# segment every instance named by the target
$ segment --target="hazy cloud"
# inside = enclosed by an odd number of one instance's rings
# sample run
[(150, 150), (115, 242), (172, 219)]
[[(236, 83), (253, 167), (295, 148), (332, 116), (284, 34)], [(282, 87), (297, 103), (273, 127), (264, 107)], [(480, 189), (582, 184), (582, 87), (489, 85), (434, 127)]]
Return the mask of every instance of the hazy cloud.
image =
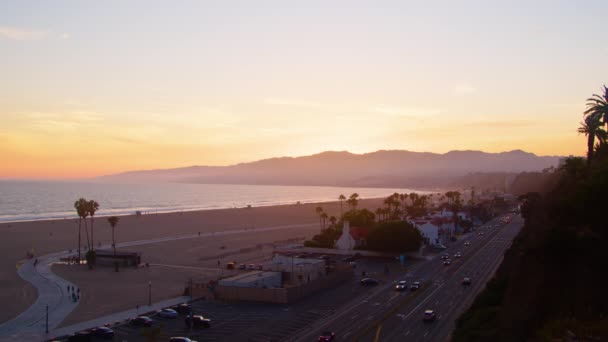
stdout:
[(493, 127), (504, 128), (533, 126), (539, 123), (535, 121), (531, 120), (520, 119), (522, 120), (497, 120), (479, 121), (473, 122), (470, 124), (474, 126), (485, 127)]
[(444, 109), (434, 108), (428, 108), (406, 107), (394, 107), (381, 105), (379, 106), (371, 107), (370, 110), (372, 112), (389, 116), (407, 117), (416, 118), (422, 118), (432, 116), (446, 112)]
[(276, 98), (268, 98), (264, 100), (264, 104), (275, 105), (287, 106), (302, 107), (319, 107), (323, 106), (319, 103), (306, 101), (288, 99)]
[(11, 40), (21, 41), (34, 40), (44, 39), (48, 36), (49, 32), (45, 30), (41, 30), (18, 28), (14, 27), (0, 26), (0, 38)]
[(454, 87), (454, 92), (461, 94), (468, 94), (476, 92), (477, 89), (474, 87), (468, 84), (459, 84)]

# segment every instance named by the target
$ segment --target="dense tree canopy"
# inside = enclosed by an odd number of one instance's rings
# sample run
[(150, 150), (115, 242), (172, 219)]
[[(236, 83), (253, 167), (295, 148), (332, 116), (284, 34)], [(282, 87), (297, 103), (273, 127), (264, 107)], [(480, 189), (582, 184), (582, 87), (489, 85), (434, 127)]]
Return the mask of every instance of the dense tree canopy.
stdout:
[(408, 222), (402, 221), (394, 221), (388, 222), (380, 223), (371, 230), (367, 238), (367, 249), (377, 251), (393, 253), (404, 253), (418, 250), (420, 248), (423, 239), (419, 231), (412, 225)]

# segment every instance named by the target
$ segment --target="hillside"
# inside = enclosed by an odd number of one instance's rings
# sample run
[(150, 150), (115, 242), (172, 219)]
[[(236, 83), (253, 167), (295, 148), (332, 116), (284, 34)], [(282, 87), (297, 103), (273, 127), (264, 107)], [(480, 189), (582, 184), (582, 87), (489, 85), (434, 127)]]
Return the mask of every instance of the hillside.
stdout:
[(525, 225), (507, 253), (495, 276), (467, 311), (459, 318), (452, 341), (608, 341), (608, 277), (604, 274), (608, 268), (608, 262), (604, 252), (608, 247), (608, 232), (606, 228), (604, 211), (605, 197), (608, 192), (608, 154), (588, 167), (583, 158), (571, 158), (554, 174), (556, 181), (551, 190), (545, 194), (531, 193), (523, 196), (522, 214), (525, 219)]
[(275, 158), (227, 166), (194, 166), (182, 168), (126, 172), (97, 178), (102, 181), (141, 182), (169, 182), (296, 185), (376, 187), (440, 187), (452, 184), (457, 178), (473, 172), (506, 172), (515, 173), (529, 171), (539, 171), (558, 164), (559, 156), (539, 156), (519, 150), (497, 153), (487, 153), (479, 151), (453, 151), (443, 154), (427, 153), (396, 150), (388, 151), (382, 150), (364, 154), (355, 154), (347, 152), (325, 152), (309, 156)]

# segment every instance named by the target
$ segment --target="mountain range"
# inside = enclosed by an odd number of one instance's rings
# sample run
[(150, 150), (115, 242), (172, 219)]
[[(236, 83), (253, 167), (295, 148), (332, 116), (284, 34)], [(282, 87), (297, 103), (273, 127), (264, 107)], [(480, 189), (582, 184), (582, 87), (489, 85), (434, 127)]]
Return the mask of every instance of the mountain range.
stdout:
[(446, 186), (455, 182), (459, 177), (478, 172), (501, 172), (512, 173), (538, 171), (557, 165), (561, 156), (540, 156), (520, 150), (496, 153), (488, 153), (480, 151), (451, 151), (444, 154), (398, 150), (382, 150), (359, 155), (344, 151), (329, 151), (307, 156), (274, 158), (226, 166), (193, 166), (180, 168), (134, 171), (98, 177), (97, 180), (119, 182), (167, 182), (225, 184), (303, 185), (365, 187), (395, 187), (430, 188)]

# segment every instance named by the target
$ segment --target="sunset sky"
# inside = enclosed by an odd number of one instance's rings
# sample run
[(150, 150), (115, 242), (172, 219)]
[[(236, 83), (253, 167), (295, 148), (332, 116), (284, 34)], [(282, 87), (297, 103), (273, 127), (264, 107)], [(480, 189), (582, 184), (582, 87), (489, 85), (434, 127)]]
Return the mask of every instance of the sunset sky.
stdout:
[(587, 98), (608, 82), (607, 1), (433, 1), (351, 1), (241, 1), (146, 1), (4, 1), (0, 2), (0, 178), (62, 178), (87, 177), (129, 170), (200, 165), (223, 165), (271, 157), (307, 155), (327, 150), (346, 150), (357, 153), (386, 149), (441, 152), (457, 149), (472, 149), (493, 152), (520, 149), (542, 155), (583, 155), (586, 139), (576, 133)]

